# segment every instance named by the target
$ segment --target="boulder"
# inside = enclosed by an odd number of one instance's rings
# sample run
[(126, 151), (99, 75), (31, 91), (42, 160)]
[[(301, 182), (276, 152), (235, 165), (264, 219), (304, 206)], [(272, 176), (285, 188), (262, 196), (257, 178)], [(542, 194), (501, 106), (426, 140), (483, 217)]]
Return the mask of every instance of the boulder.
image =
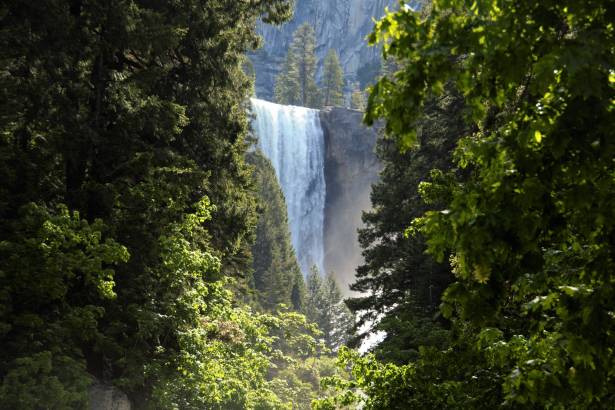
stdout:
[(131, 404), (126, 394), (112, 386), (104, 384), (98, 381), (96, 381), (89, 389), (90, 410), (131, 410)]

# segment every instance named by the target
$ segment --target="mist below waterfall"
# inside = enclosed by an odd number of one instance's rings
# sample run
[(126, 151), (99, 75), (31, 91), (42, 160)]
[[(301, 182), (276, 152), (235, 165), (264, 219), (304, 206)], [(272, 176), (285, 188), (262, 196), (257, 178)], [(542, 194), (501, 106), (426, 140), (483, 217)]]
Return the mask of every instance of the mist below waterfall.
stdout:
[(314, 264), (324, 275), (324, 213), (326, 189), (325, 182), (325, 145), (323, 132), (320, 122), (319, 111), (302, 107), (281, 105), (257, 99), (251, 99), (254, 114), (253, 127), (258, 139), (258, 147), (273, 165), (286, 201), (292, 242), (304, 277), (309, 271)]

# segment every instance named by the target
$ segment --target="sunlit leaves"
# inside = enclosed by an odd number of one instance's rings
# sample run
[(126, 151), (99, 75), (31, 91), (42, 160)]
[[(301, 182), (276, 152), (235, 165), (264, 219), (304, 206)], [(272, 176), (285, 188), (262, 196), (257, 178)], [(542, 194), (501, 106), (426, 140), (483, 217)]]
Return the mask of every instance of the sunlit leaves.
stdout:
[(458, 317), (499, 332), (499, 340), (479, 343), (481, 349), (499, 358), (493, 362), (506, 377), (503, 386), (507, 402), (528, 405), (580, 408), (603, 401), (612, 394), (613, 322), (607, 318), (615, 291), (611, 277), (615, 263), (613, 255), (613, 184), (604, 184), (612, 173), (615, 150), (612, 127), (613, 10), (613, 1), (469, 1), (435, 0), (431, 12), (420, 16), (406, 8), (386, 15), (377, 25), (370, 41), (385, 43), (385, 53), (401, 62), (403, 69), (372, 87), (366, 122), (386, 118), (388, 134), (397, 139), (400, 149), (407, 149), (427, 98), (440, 92), (440, 83), (452, 82), (464, 96), (474, 133), (461, 140), (455, 153), (458, 164), (470, 174), (468, 181), (426, 183), (420, 188), (427, 201), (446, 197), (441, 211), (431, 211), (415, 221), (412, 227), (425, 235), (432, 254), (441, 259), (452, 253), (457, 282), (446, 291), (443, 308), (447, 317)]
[[(20, 219), (12, 223), (10, 234), (0, 241), (0, 339), (3, 343), (5, 354), (3, 364), (8, 369), (0, 387), (3, 406), (26, 408), (38, 408), (48, 405), (64, 408), (82, 405), (85, 401), (84, 389), (91, 382), (82, 362), (73, 357), (73, 346), (77, 344), (101, 342), (100, 321), (104, 313), (103, 305), (116, 297), (114, 286), (115, 266), (128, 261), (128, 250), (104, 234), (107, 228), (99, 219), (90, 224), (76, 212), (71, 212), (62, 204), (53, 211), (36, 204), (29, 204), (20, 210)], [(29, 341), (30, 347), (15, 342)], [(67, 303), (67, 299), (78, 302)]]
[[(257, 216), (249, 169), (243, 161), (249, 124), (246, 102), (251, 85), (241, 68), (246, 52), (259, 42), (255, 27), (259, 17), (278, 24), (291, 16), (291, 0), (122, 2), (46, 0), (37, 2), (17, 1), (1, 6), (3, 25), (0, 41), (2, 51), (0, 127), (0, 333), (3, 352), (0, 373), (11, 376), (0, 400), (0, 408), (82, 408), (89, 378), (84, 371), (142, 397), (143, 408), (187, 408), (205, 397), (224, 397), (229, 402), (269, 395), (259, 393), (262, 371), (270, 362), (249, 349), (265, 350), (271, 338), (260, 337), (249, 312), (232, 307), (231, 284), (215, 280), (247, 270), (248, 243)], [(187, 388), (160, 407), (149, 394), (172, 379)], [(202, 376), (208, 364), (215, 376), (236, 372), (219, 386)], [(246, 352), (233, 368), (232, 356), (241, 354)], [(198, 396), (204, 391), (217, 390), (210, 396)], [(208, 363), (200, 355), (212, 353)], [(200, 199), (207, 196), (215, 207)], [(170, 389), (166, 398), (178, 392)]]

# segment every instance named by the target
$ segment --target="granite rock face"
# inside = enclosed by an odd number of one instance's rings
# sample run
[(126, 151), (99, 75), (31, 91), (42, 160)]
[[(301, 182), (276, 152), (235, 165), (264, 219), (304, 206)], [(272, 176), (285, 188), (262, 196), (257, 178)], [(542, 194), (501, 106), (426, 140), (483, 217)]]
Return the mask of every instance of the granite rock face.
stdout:
[(385, 7), (396, 8), (399, 0), (296, 0), (294, 20), (280, 27), (259, 23), (258, 31), (264, 38), (264, 47), (252, 55), (252, 59), (256, 73), (256, 89), (258, 98), (271, 100), (276, 76), (282, 64), (294, 32), (300, 25), (307, 22), (315, 28), (317, 38), (316, 49), (318, 60), (317, 80), (322, 75), (322, 62), (329, 49), (337, 50), (348, 81), (356, 81), (357, 71), (363, 67), (377, 69), (380, 59), (380, 49), (368, 46), (365, 38), (372, 30), (374, 25), (372, 18), (378, 19), (384, 15)]
[(325, 257), (325, 267), (328, 272), (333, 272), (344, 293), (349, 295), (348, 285), (354, 282), (355, 270), (363, 261), (356, 231), (362, 226), (361, 215), (363, 211), (371, 208), (370, 196), (372, 184), (378, 181), (381, 165), (375, 154), (375, 147), (380, 125), (369, 128), (362, 124), (363, 113), (355, 110), (327, 107), (320, 112), (321, 124), (324, 132), (326, 152), (325, 161), (326, 192), (324, 241)]
[(89, 389), (90, 410), (131, 410), (131, 403), (125, 394), (112, 386), (100, 383), (97, 380)]

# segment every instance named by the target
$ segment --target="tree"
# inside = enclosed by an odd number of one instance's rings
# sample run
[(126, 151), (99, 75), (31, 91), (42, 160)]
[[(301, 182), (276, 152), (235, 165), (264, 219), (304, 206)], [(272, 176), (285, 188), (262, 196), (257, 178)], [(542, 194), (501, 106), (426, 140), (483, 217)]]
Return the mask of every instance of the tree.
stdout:
[[(384, 43), (384, 51), (402, 63), (401, 71), (378, 82), (370, 95), (366, 117), (368, 124), (379, 118), (386, 119), (386, 130), (404, 149), (414, 145), (417, 134), (415, 125), (431, 95), (441, 95), (445, 84), (452, 83), (464, 97), (471, 132), (458, 143), (454, 156), (463, 176), (442, 172), (437, 180), (420, 185), (421, 193), (428, 203), (442, 204), (415, 221), (409, 231), (425, 235), (429, 252), (442, 262), (450, 254), (456, 281), (445, 290), (441, 312), (455, 323), (458, 334), (453, 349), (475, 353), (474, 358), (461, 364), (451, 357), (444, 361), (456, 372), (436, 379), (427, 390), (418, 389), (421, 375), (429, 376), (441, 359), (446, 359), (446, 351), (432, 356), (424, 352), (421, 363), (401, 367), (376, 365), (367, 379), (369, 408), (378, 408), (377, 394), (397, 395), (401, 391), (430, 404), (446, 396), (445, 406), (467, 408), (504, 406), (542, 408), (598, 408), (607, 406), (615, 393), (613, 380), (614, 354), (612, 347), (615, 322), (606, 317), (614, 307), (615, 286), (613, 280), (615, 239), (614, 185), (606, 181), (614, 175), (615, 140), (612, 135), (613, 49), (612, 1), (516, 2), (478, 1), (434, 1), (432, 12), (423, 18), (406, 7), (386, 15), (377, 25), (370, 41)], [(459, 381), (462, 374), (472, 374), (475, 381)], [(486, 388), (475, 389), (482, 380)]]
[(424, 239), (420, 235), (410, 236), (405, 234), (409, 221), (424, 214), (425, 210), (437, 208), (438, 204), (426, 205), (419, 194), (419, 184), (432, 180), (431, 170), (435, 168), (447, 171), (453, 169), (452, 152), (457, 141), (467, 130), (462, 117), (463, 108), (462, 97), (450, 91), (445, 94), (426, 103), (425, 111), (418, 124), (418, 136), (417, 145), (414, 149), (401, 152), (392, 139), (382, 138), (377, 142), (377, 154), (383, 165), (379, 182), (373, 185), (371, 196), (372, 209), (363, 214), (364, 228), (359, 231), (359, 241), (363, 250), (364, 264), (357, 268), (356, 280), (350, 287), (360, 295), (347, 301), (350, 308), (362, 318), (357, 327), (369, 322), (375, 325), (365, 333), (380, 330), (387, 332), (385, 338), (376, 348), (378, 358), (404, 363), (417, 358), (419, 346), (442, 345), (447, 340), (442, 318), (434, 320), (440, 304), (440, 295), (452, 280), (452, 273), (449, 263), (438, 263), (427, 253)]
[(306, 299), (305, 312), (308, 319), (319, 325), (322, 319), (322, 307), (325, 303), (325, 296), (323, 290), (323, 283), (321, 275), (316, 266), (313, 266), (308, 274), (306, 278)]
[(325, 343), (332, 351), (336, 351), (346, 344), (351, 335), (351, 331), (354, 326), (354, 316), (350, 311), (344, 302), (340, 288), (334, 277), (333, 273), (329, 273), (325, 278), (323, 285), (324, 298), (326, 303), (323, 307), (324, 315), (324, 319), (322, 326), (325, 338)]
[(277, 103), (290, 105), (302, 105), (299, 74), (297, 57), (293, 51), (289, 49), (286, 56), (284, 64), (279, 74), (276, 79), (274, 92), (275, 96), (275, 100)]
[(342, 67), (339, 61), (338, 53), (332, 49), (328, 53), (324, 60), (323, 77), (323, 88), (322, 92), (323, 98), (323, 106), (341, 106), (344, 102), (343, 90), (344, 84), (344, 75)]
[(366, 106), (366, 102), (365, 95), (364, 91), (362, 91), (357, 83), (355, 83), (351, 96), (351, 108), (357, 110), (364, 111)]
[[(7, 408), (84, 407), (86, 387), (92, 376), (118, 385), (148, 408), (190, 407), (205, 396), (213, 402), (217, 392), (204, 392), (195, 387), (216, 383), (194, 383), (181, 364), (197, 355), (193, 347), (209, 348), (213, 362), (249, 351), (230, 373), (261, 375), (262, 363), (250, 350), (213, 342), (204, 336), (219, 313), (236, 314), (225, 306), (231, 297), (218, 291), (225, 276), (241, 281), (241, 274), (249, 270), (248, 255), (257, 215), (250, 169), (244, 161), (249, 120), (245, 110), (251, 82), (242, 71), (245, 52), (259, 42), (254, 28), (258, 18), (279, 23), (291, 17), (291, 3), (284, 0), (267, 0), (248, 7), (240, 3), (198, 0), (182, 2), (128, 2), (43, 0), (39, 2), (15, 1), (2, 6), (0, 141), (0, 338), (2, 346), (0, 401)], [(176, 395), (190, 404), (158, 406), (159, 394), (170, 381), (187, 386)], [(227, 390), (249, 396), (256, 386), (247, 381), (240, 388)], [(249, 332), (250, 322), (236, 320)], [(58, 393), (53, 402), (47, 401), (51, 392)]]
[(320, 94), (315, 81), (316, 67), (315, 44), (316, 41), (313, 27), (306, 22), (296, 30), (293, 35), (293, 39), (289, 47), (284, 65), (276, 80), (275, 93), (277, 103), (284, 104), (297, 105), (316, 108), (320, 106)]
[(317, 324), (323, 334), (325, 344), (331, 351), (337, 351), (348, 339), (350, 335), (350, 331), (354, 324), (354, 317), (343, 302), (342, 296), (339, 287), (332, 274), (327, 275), (323, 280), (315, 265), (311, 270), (306, 279), (306, 305), (305, 310), (307, 318)]
[(248, 157), (249, 163), (253, 164), (261, 211), (256, 232), (256, 239), (252, 248), (254, 276), (254, 286), (259, 304), (269, 311), (273, 311), (280, 304), (291, 306), (298, 311), (302, 310), (305, 291), (305, 284), (291, 243), (285, 202), (283, 193), (278, 183), (276, 175), (272, 165), (260, 152), (253, 152)]

